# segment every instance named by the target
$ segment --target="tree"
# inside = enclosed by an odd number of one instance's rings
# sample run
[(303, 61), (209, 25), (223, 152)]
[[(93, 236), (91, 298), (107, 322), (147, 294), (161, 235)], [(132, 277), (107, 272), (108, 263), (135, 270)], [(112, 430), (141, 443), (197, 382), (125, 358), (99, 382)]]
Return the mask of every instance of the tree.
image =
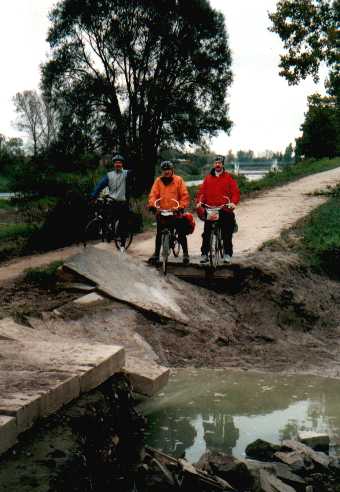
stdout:
[(284, 76), (290, 84), (296, 84), (310, 75), (318, 82), (320, 65), (323, 61), (329, 69), (329, 76), (326, 86), (328, 94), (336, 98), (335, 125), (336, 129), (337, 153), (340, 152), (340, 58), (338, 40), (340, 9), (340, 0), (280, 0), (277, 4), (276, 12), (269, 15), (272, 25), (271, 30), (279, 35), (284, 44), (285, 54), (281, 55), (280, 69), (280, 75)]
[(6, 138), (4, 135), (0, 134), (0, 173), (4, 173), (7, 175), (13, 173), (13, 167), (24, 160), (24, 156), (23, 143), (20, 138)]
[(43, 68), (43, 83), (45, 92), (61, 107), (62, 120), (73, 128), (84, 123), (89, 125), (90, 145), (98, 145), (104, 151), (115, 149), (127, 154), (139, 180), (140, 191), (148, 189), (153, 179), (159, 148), (187, 142), (197, 144), (205, 137), (215, 135), (218, 130), (228, 131), (232, 125), (227, 115), (226, 92), (232, 80), (230, 68), (231, 58), (223, 16), (210, 7), (208, 0), (98, 0), (60, 0), (50, 14), (52, 26), (47, 37), (52, 49), (52, 58)]
[(55, 137), (56, 131), (56, 117), (55, 112), (52, 107), (47, 98), (41, 96), (35, 91), (27, 90), (16, 94), (13, 99), (13, 100), (18, 118), (16, 125), (19, 130), (25, 132), (31, 140), (33, 144), (33, 156), (36, 157), (38, 152), (39, 151), (47, 149)]
[(336, 154), (337, 139), (336, 120), (336, 101), (334, 97), (323, 97), (317, 94), (308, 97), (308, 110), (305, 116), (305, 120), (301, 127), (302, 133), (302, 137), (297, 141), (298, 153), (301, 156), (318, 158), (325, 157), (333, 158)]
[(287, 163), (293, 162), (293, 158), (294, 152), (293, 145), (290, 143), (286, 148), (282, 157), (283, 161)]

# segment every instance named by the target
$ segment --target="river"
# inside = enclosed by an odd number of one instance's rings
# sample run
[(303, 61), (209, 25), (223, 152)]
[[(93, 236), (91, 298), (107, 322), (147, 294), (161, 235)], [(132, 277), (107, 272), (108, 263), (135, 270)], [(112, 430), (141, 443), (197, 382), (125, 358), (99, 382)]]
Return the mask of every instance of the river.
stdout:
[(284, 376), (280, 375), (205, 369), (181, 369), (174, 371), (166, 388), (159, 395), (140, 403), (139, 408), (148, 418), (147, 444), (178, 457), (184, 454), (186, 459), (192, 462), (198, 461), (202, 454), (209, 449), (225, 452), (239, 458), (245, 457), (245, 447), (258, 438), (278, 444), (284, 439), (296, 438), (298, 431), (305, 430), (329, 432), (333, 453), (340, 444), (340, 381), (308, 376)]

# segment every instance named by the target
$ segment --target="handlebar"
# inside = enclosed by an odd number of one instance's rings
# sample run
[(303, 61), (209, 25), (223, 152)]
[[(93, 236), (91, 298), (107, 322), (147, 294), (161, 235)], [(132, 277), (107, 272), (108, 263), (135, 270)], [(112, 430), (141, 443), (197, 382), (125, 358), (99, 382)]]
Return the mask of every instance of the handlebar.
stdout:
[(154, 205), (158, 212), (176, 212), (180, 207), (180, 206), (179, 202), (175, 199), (170, 199), (176, 203), (176, 207), (168, 209), (162, 209), (158, 206), (157, 205), (161, 200), (161, 198), (155, 200)]
[(214, 205), (214, 206), (200, 202), (197, 204), (197, 208), (199, 206), (203, 206), (210, 210), (213, 210), (218, 211), (225, 207), (230, 208), (232, 208), (231, 202), (228, 196), (223, 196), (227, 201), (227, 202), (223, 204), (218, 206)]

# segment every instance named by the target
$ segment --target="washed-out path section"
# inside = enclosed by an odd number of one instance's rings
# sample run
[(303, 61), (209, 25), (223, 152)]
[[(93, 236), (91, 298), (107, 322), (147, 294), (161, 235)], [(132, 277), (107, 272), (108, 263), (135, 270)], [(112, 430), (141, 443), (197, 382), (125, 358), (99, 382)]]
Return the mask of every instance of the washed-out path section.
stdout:
[[(30, 327), (20, 325), (9, 319), (0, 320), (0, 454), (14, 445), (19, 434), (32, 426), (35, 421), (54, 412), (63, 405), (101, 384), (116, 372), (126, 370), (136, 387), (146, 394), (152, 394), (167, 382), (169, 370), (157, 365), (157, 357), (146, 343), (134, 333), (121, 329), (117, 336), (101, 342), (87, 326), (73, 327), (80, 332), (79, 338), (70, 332), (70, 324), (58, 318), (57, 313), (55, 318), (33, 322)], [(175, 320), (184, 324), (189, 321), (178, 305), (176, 287), (165, 281), (159, 273), (143, 265), (130, 255), (120, 255), (109, 252), (106, 245), (99, 245), (84, 252), (79, 246), (22, 259), (0, 268), (0, 282), (18, 277), (26, 268), (41, 266), (56, 260), (64, 260), (75, 254), (80, 253), (66, 262), (66, 267), (95, 284), (98, 291), (123, 303), (134, 305), (137, 309)], [(240, 232), (235, 237), (235, 254), (244, 256), (260, 247), (265, 241), (278, 237), (282, 230), (289, 227), (325, 201), (326, 197), (310, 195), (316, 191), (334, 185), (340, 181), (340, 168), (310, 176), (285, 186), (268, 191), (255, 199), (244, 202), (236, 209)], [(154, 238), (141, 240), (136, 240), (131, 248), (132, 256), (145, 257), (153, 251)], [(195, 233), (189, 239), (191, 256), (200, 255), (202, 223), (198, 222)], [(111, 314), (105, 326), (114, 330), (115, 319)], [(87, 296), (80, 303), (93, 303), (93, 298)], [(92, 326), (93, 330), (99, 331), (104, 326)]]

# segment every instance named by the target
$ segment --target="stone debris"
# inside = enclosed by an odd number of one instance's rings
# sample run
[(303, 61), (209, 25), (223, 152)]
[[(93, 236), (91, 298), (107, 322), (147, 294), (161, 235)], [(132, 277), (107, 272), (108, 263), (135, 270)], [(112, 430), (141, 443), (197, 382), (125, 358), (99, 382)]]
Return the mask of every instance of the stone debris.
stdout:
[(311, 431), (299, 431), (298, 434), (298, 438), (302, 443), (307, 445), (314, 449), (319, 450), (323, 450), (327, 451), (329, 449), (330, 439), (328, 433), (318, 433)]

